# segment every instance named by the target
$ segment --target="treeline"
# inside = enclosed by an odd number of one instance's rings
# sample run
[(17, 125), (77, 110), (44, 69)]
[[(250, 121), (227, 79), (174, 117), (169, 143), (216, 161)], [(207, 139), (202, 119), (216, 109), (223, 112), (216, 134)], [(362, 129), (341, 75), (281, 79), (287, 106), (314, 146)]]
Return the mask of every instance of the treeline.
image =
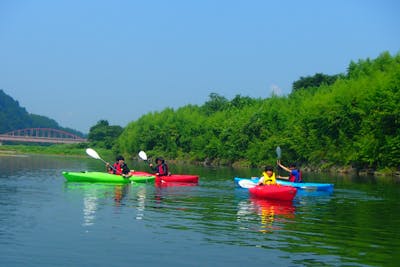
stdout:
[(125, 154), (136, 155), (139, 150), (145, 150), (150, 155), (160, 155), (172, 159), (182, 159), (219, 164), (238, 164), (244, 166), (261, 166), (265, 164), (272, 164), (276, 161), (275, 148), (280, 145), (284, 162), (296, 162), (302, 165), (312, 166), (320, 168), (329, 168), (333, 166), (352, 166), (358, 168), (400, 168), (400, 54), (392, 56), (386, 51), (374, 60), (368, 59), (350, 63), (346, 73), (332, 76), (321, 74), (309, 77), (303, 77), (294, 83), (292, 93), (287, 96), (272, 96), (265, 99), (256, 99), (238, 95), (230, 100), (215, 93), (211, 94), (209, 100), (201, 106), (189, 105), (177, 109), (167, 108), (162, 111), (146, 114), (126, 127), (120, 135), (114, 148)]
[(7, 95), (1, 88), (0, 91), (0, 133), (6, 133), (15, 130), (29, 128), (50, 128), (62, 130), (75, 134), (82, 137), (84, 136), (82, 132), (69, 128), (61, 127), (56, 121), (45, 116), (28, 113), (26, 109), (20, 106), (18, 101), (14, 100), (11, 96)]

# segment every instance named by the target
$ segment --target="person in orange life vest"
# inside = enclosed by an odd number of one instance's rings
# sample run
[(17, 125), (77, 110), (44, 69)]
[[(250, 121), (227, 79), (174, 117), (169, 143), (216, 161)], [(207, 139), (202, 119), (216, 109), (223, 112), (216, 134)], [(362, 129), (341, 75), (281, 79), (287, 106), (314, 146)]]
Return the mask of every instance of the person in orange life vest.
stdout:
[(300, 170), (296, 168), (296, 164), (293, 163), (289, 165), (289, 169), (288, 167), (286, 167), (280, 163), (280, 160), (278, 160), (277, 163), (279, 167), (288, 172), (289, 172), (289, 177), (278, 176), (278, 178), (286, 179), (290, 181), (291, 182), (298, 182), (296, 183), (302, 182), (301, 170), (300, 172)]
[(260, 178), (258, 183), (256, 184), (259, 185), (275, 185), (277, 184), (276, 179), (275, 173), (273, 171), (273, 167), (269, 166), (266, 166), (262, 174), (263, 176)]
[(163, 158), (159, 157), (157, 157), (155, 161), (157, 165), (155, 166), (154, 167), (152, 163), (149, 164), (149, 167), (154, 171), (157, 176), (166, 176), (170, 175), (168, 168), (168, 166), (165, 162)]
[(116, 162), (114, 163), (112, 167), (111, 167), (109, 163), (106, 164), (107, 170), (110, 173), (118, 175), (121, 175), (126, 178), (130, 177), (130, 170), (124, 160), (124, 157), (122, 156), (117, 156), (116, 158)]

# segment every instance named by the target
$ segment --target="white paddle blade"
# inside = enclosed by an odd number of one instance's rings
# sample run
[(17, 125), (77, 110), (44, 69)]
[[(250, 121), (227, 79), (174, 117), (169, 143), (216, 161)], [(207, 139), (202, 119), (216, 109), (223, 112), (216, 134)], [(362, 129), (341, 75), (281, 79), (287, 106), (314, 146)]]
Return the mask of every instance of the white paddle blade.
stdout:
[(276, 149), (277, 158), (280, 159), (281, 157), (281, 148), (278, 146)]
[(97, 159), (101, 159), (97, 152), (94, 150), (90, 148), (88, 148), (87, 147), (86, 152), (90, 157)]
[(138, 154), (141, 159), (145, 161), (147, 160), (147, 156), (145, 152), (144, 151), (140, 151)]
[(240, 180), (238, 183), (240, 187), (245, 188), (251, 188), (256, 186), (257, 184), (254, 182), (250, 180), (242, 179), (244, 180)]

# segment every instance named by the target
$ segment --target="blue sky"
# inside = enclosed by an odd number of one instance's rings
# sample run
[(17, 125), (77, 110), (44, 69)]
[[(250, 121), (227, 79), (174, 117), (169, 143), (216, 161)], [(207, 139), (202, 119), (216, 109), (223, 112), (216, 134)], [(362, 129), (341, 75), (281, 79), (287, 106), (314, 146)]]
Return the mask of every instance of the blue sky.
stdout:
[(74, 0), (0, 0), (0, 88), (16, 100), (31, 113), (47, 116), (55, 120), (62, 126), (86, 132), (101, 119), (106, 119), (113, 125), (125, 126), (148, 112), (160, 111), (168, 107), (176, 108), (189, 104), (201, 105), (209, 99), (210, 93), (216, 93), (230, 99), (237, 95), (265, 98), (270, 97), (273, 91), (279, 94), (290, 94), (292, 83), (301, 77), (322, 73), (331, 75), (345, 72), (350, 62), (368, 58), (375, 58), (384, 51), (388, 51), (393, 55), (400, 52), (400, 2), (393, 0), (304, 0), (300, 1), (216, 0), (115, 1), (95, 0), (80, 1)]

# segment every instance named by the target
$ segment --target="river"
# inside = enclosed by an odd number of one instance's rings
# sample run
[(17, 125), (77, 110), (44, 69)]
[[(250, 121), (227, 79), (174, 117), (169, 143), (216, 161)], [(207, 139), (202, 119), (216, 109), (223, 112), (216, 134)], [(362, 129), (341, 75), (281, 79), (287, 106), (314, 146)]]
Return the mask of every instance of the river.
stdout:
[[(335, 176), (324, 174), (303, 174), (307, 181), (335, 183), (334, 194), (298, 194), (291, 204), (249, 198), (248, 191), (234, 187), (233, 176), (246, 177), (258, 175), (260, 170), (250, 169), (212, 168), (193, 166), (170, 166), (171, 172), (196, 174), (200, 175), (199, 186), (156, 187), (152, 184), (142, 185), (113, 185), (66, 182), (61, 171), (104, 170), (104, 165), (100, 161), (92, 159), (55, 156), (0, 156), (0, 266), (53, 266), (181, 266), (398, 266), (400, 259), (400, 184), (392, 177), (369, 177)], [(146, 170), (142, 162), (128, 162), (130, 168)]]

